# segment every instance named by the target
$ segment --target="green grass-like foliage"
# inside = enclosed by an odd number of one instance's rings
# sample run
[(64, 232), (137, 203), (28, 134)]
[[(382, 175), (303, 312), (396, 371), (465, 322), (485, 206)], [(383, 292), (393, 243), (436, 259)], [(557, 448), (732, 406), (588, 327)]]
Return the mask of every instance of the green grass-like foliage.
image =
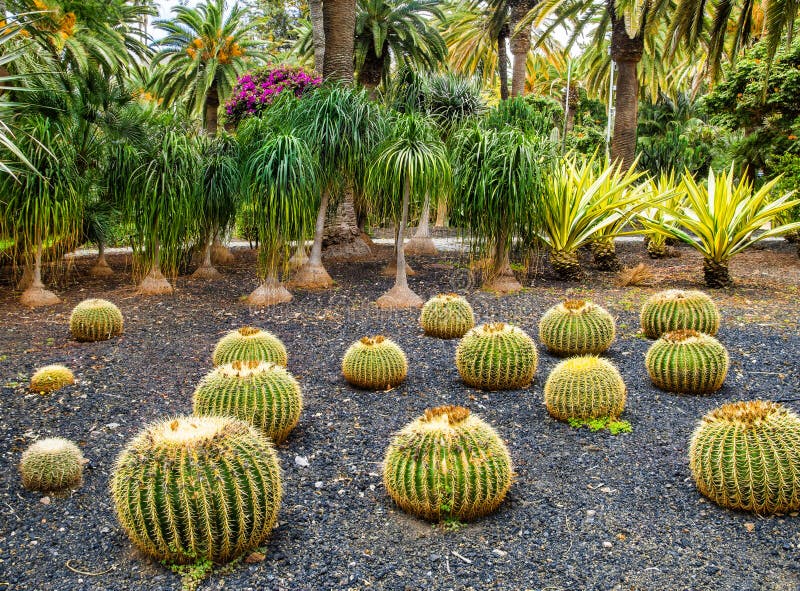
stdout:
[(568, 300), (549, 309), (539, 321), (539, 338), (550, 352), (559, 356), (598, 354), (607, 350), (611, 345), (615, 336), (615, 323), (613, 318), (605, 309), (590, 301), (578, 300)]
[(473, 309), (465, 298), (455, 294), (439, 294), (426, 302), (423, 307), (420, 318), (420, 324), (426, 335), (445, 339), (460, 338), (475, 325)]
[(699, 423), (690, 441), (689, 456), (691, 471), (700, 492), (721, 506), (763, 514), (784, 513), (800, 510), (800, 417), (779, 404), (771, 401), (755, 400), (726, 404), (708, 413)]
[(302, 395), (300, 386), (295, 378), (283, 367), (273, 363), (252, 361), (244, 362), (236, 361), (216, 368), (204, 377), (194, 392), (194, 414), (198, 416), (217, 415), (234, 417), (253, 425), (277, 444), (283, 442), (298, 423), (302, 408)]
[(516, 389), (526, 387), (533, 381), (538, 362), (538, 354), (533, 340), (521, 329), (513, 325), (502, 323), (493, 323), (479, 326), (470, 330), (461, 340), (456, 351), (456, 365), (463, 381), (469, 386), (484, 390), (493, 390)]
[(242, 327), (227, 334), (217, 343), (213, 355), (213, 362), (214, 366), (224, 365), (236, 361), (258, 361), (271, 362), (284, 367), (287, 365), (288, 356), (286, 348), (279, 338), (267, 331), (253, 327)]
[(365, 337), (354, 343), (347, 350), (342, 361), (342, 372), (346, 380), (351, 384), (360, 388), (372, 390), (384, 390), (389, 389), (401, 383), (406, 378), (408, 366), (406, 356), (400, 347), (393, 341), (381, 335), (371, 337)]
[(545, 404), (552, 417), (566, 422), (573, 418), (583, 420), (605, 418), (615, 420), (624, 410), (626, 398), (626, 386), (618, 370), (610, 361), (594, 356), (582, 356), (564, 360), (553, 369), (546, 382), (544, 389)]
[(82, 481), (82, 474), (85, 461), (79, 448), (71, 441), (61, 438), (48, 438), (36, 442), (31, 445), (23, 452), (19, 467), (23, 486), (30, 490), (44, 492), (60, 492), (79, 486)]
[(513, 473), (511, 458), (505, 444), (492, 427), (463, 407), (444, 406), (426, 410), (425, 414), (403, 428), (393, 439), (387, 451), (384, 467), (384, 483), (391, 497), (405, 511), (429, 520), (471, 520), (491, 513), (500, 505), (510, 487)]
[(31, 392), (48, 393), (56, 391), (64, 387), (75, 383), (74, 375), (70, 369), (62, 365), (55, 364), (43, 367), (39, 369), (32, 375), (30, 385)]
[(118, 457), (111, 479), (111, 492), (119, 521), (134, 544), (146, 555), (171, 564), (187, 564), (204, 558), (217, 563), (227, 562), (255, 549), (268, 535), (276, 523), (281, 497), (280, 469), (272, 443), (246, 423), (232, 418), (217, 417), (181, 417), (152, 424), (141, 431)]
[(573, 418), (568, 421), (571, 427), (578, 428), (587, 427), (590, 431), (595, 432), (603, 430), (608, 430), (611, 435), (617, 435), (621, 433), (627, 433), (632, 432), (632, 426), (628, 421), (613, 419), (606, 417), (600, 417), (591, 419), (579, 419)]
[(73, 309), (70, 319), (70, 330), (74, 338), (79, 341), (86, 342), (107, 340), (123, 333), (123, 317), (118, 307), (111, 302), (103, 299), (92, 298), (82, 301)]
[(679, 330), (663, 334), (659, 340), (652, 344), (646, 355), (645, 361), (648, 372), (654, 385), (663, 390), (672, 392), (690, 394), (709, 394), (721, 388), (728, 372), (729, 364), (729, 356), (723, 345), (714, 337), (691, 330)]
[(655, 339), (667, 332), (683, 329), (695, 330), (712, 336), (717, 333), (720, 322), (720, 314), (716, 305), (710, 297), (703, 292), (694, 290), (666, 290), (653, 295), (646, 300), (641, 311), (641, 324), (644, 334), (649, 338)]

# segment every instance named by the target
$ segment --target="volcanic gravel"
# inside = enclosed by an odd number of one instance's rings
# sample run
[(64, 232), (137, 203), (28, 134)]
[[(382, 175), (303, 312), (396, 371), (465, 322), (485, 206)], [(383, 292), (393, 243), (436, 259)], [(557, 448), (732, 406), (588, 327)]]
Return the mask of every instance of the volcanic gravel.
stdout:
[[(612, 274), (595, 274), (585, 285), (564, 284), (543, 276), (529, 278), (535, 285), (516, 296), (498, 297), (475, 290), (461, 259), (411, 258), (418, 273), (409, 283), (423, 298), (451, 290), (468, 295), (479, 322), (514, 322), (538, 340), (537, 320), (568, 293), (594, 299), (617, 316), (618, 338), (607, 356), (618, 365), (629, 389), (626, 418), (634, 432), (618, 435), (571, 428), (548, 417), (541, 387), (558, 360), (542, 351), (535, 384), (522, 391), (484, 393), (463, 386), (454, 365), (455, 342), (423, 337), (415, 311), (381, 312), (372, 303), (393, 281), (379, 275), (382, 262), (326, 265), (339, 286), (326, 292), (296, 292), (292, 303), (262, 310), (248, 309), (241, 298), (256, 286), (252, 252), (238, 251), (238, 265), (224, 269), (224, 281), (206, 284), (180, 277), (174, 297), (135, 297), (128, 273), (99, 281), (84, 274), (91, 261), (80, 261), (60, 291), (65, 303), (48, 310), (29, 311), (19, 306), (6, 278), (0, 297), (0, 516), (0, 590), (141, 590), (180, 589), (180, 577), (135, 551), (115, 519), (108, 491), (109, 473), (125, 442), (150, 421), (191, 411), (191, 393), (211, 365), (212, 346), (227, 331), (248, 324), (274, 331), (287, 345), (290, 369), (303, 385), (305, 408), (299, 425), (278, 451), (283, 470), (285, 494), (279, 520), (261, 562), (243, 563), (202, 583), (202, 589), (273, 590), (368, 589), (643, 590), (797, 590), (800, 586), (800, 523), (796, 515), (766, 518), (721, 509), (697, 493), (687, 465), (688, 440), (698, 419), (712, 408), (732, 400), (798, 398), (800, 345), (796, 280), (800, 265), (791, 248), (777, 243), (739, 263), (734, 273), (768, 268), (758, 261), (778, 261), (784, 268), (770, 271), (772, 279), (791, 278), (778, 290), (748, 275), (743, 287), (719, 293), (724, 318), (718, 337), (731, 353), (731, 369), (723, 390), (709, 397), (678, 396), (657, 391), (648, 380), (642, 359), (650, 343), (638, 336), (638, 307), (657, 288), (698, 285), (699, 263), (687, 250), (682, 258), (655, 263), (659, 276), (654, 287), (615, 288)], [(496, 513), (452, 532), (406, 515), (393, 504), (382, 485), (381, 462), (391, 434), (432, 406), (462, 404), (492, 424), (508, 443), (517, 473), (509, 495)], [(62, 499), (23, 490), (16, 468), (22, 450), (35, 439), (57, 435), (76, 440), (88, 460), (83, 487)], [(406, 351), (410, 367), (407, 382), (388, 392), (359, 391), (347, 386), (340, 374), (340, 358), (352, 341), (373, 333), (391, 336)], [(88, 296), (115, 300), (125, 316), (125, 334), (101, 343), (77, 343), (69, 337), (68, 320), (71, 307)], [(28, 378), (38, 366), (59, 362), (73, 368), (79, 383), (47, 396), (27, 392)], [(620, 245), (625, 264), (643, 261), (641, 244)], [(788, 296), (774, 309), (767, 307), (779, 294)], [(121, 269), (123, 259), (111, 257), (111, 265)]]

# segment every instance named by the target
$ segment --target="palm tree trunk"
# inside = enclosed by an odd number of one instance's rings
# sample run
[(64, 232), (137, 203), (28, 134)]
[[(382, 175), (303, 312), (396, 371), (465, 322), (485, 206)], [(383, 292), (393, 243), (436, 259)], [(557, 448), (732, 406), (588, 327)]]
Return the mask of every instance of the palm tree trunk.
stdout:
[(325, 289), (333, 287), (334, 282), (322, 264), (322, 244), (329, 199), (329, 193), (327, 189), (322, 192), (320, 206), (316, 220), (314, 237), (310, 255), (308, 261), (301, 266), (289, 282), (289, 287), (304, 289)]
[(98, 256), (94, 265), (89, 269), (89, 274), (95, 277), (107, 277), (113, 275), (113, 271), (106, 261), (105, 254), (105, 246), (103, 241), (99, 240), (97, 243), (98, 249)]
[(704, 279), (707, 286), (711, 288), (721, 288), (730, 287), (733, 283), (729, 271), (729, 266), (727, 261), (716, 261), (706, 258), (704, 261)]
[(368, 91), (370, 98), (375, 99), (376, 90), (382, 79), (383, 73), (384, 60), (375, 53), (374, 44), (369, 42), (362, 66), (358, 74), (358, 82)]
[(435, 223), (435, 227), (444, 227), (447, 225), (447, 221), (448, 213), (446, 200), (442, 199), (439, 204), (437, 210), (437, 215)]
[(326, 80), (338, 80), (348, 84), (353, 83), (354, 63), (354, 39), (356, 12), (356, 0), (325, 0), (322, 6), (325, 44), (323, 68), (323, 75)]
[(173, 290), (172, 286), (162, 273), (160, 269), (160, 244), (156, 237), (152, 250), (152, 259), (149, 271), (143, 278), (138, 287), (138, 293), (142, 295), (156, 295), (171, 294)]
[(323, 15), (323, 4), (322, 0), (309, 0), (309, 8), (312, 25), (312, 35), (314, 50), (314, 71), (317, 76), (322, 76), (325, 50), (325, 37)]
[(511, 31), (510, 47), (512, 56), (512, 77), (511, 96), (521, 96), (525, 94), (525, 87), (527, 72), (527, 59), (531, 44), (531, 25), (518, 30), (518, 26), (532, 7), (532, 3), (525, 0), (515, 0), (510, 7), (510, 18), (509, 27)]
[(508, 79), (508, 55), (506, 49), (506, 41), (508, 37), (508, 29), (507, 25), (504, 25), (499, 32), (497, 41), (498, 61), (498, 72), (500, 84), (500, 92), (501, 100), (505, 100), (509, 98)]
[(335, 214), (326, 226), (323, 236), (323, 246), (325, 250), (325, 257), (329, 259), (348, 260), (357, 260), (372, 256), (372, 252), (370, 247), (363, 238), (359, 227), (355, 210), (354, 192), (352, 186), (347, 185), (336, 209)]
[(640, 34), (633, 38), (628, 37), (623, 18), (612, 17), (611, 59), (616, 63), (617, 71), (614, 124), (611, 145), (611, 162), (619, 162), (625, 170), (633, 164), (635, 157), (637, 124), (638, 120), (638, 89), (637, 64), (641, 60), (644, 48), (643, 38)]
[(405, 246), (406, 254), (413, 255), (428, 255), (435, 256), (438, 252), (430, 234), (430, 211), (431, 199), (429, 194), (426, 194), (421, 213), (420, 220), (414, 235)]
[(216, 231), (212, 229), (206, 233), (204, 241), (204, 254), (202, 263), (195, 271), (192, 275), (193, 278), (211, 280), (219, 278), (221, 275), (217, 269), (213, 266), (212, 259), (212, 253), (214, 238)]
[(264, 307), (286, 302), (291, 301), (292, 296), (280, 281), (279, 274), (280, 257), (277, 249), (273, 249), (270, 245), (271, 250), (266, 253), (259, 253), (265, 257), (259, 261), (264, 263), (264, 268), (260, 270), (264, 272), (264, 279), (256, 289), (247, 297), (246, 302), (250, 305), (256, 307)]
[(34, 262), (32, 276), (30, 284), (21, 295), (20, 299), (20, 303), (31, 308), (58, 304), (61, 300), (53, 293), (46, 289), (42, 281), (42, 277), (41, 272), (42, 264), (43, 242), (41, 237), (37, 242), (34, 254)]
[(207, 94), (206, 99), (204, 118), (204, 124), (206, 132), (211, 136), (215, 136), (217, 134), (218, 124), (218, 112), (220, 104), (217, 86), (213, 83)]
[(483, 286), (484, 290), (490, 291), (500, 294), (516, 293), (522, 289), (522, 285), (517, 281), (510, 266), (508, 238), (508, 231), (504, 225), (499, 237), (495, 243), (491, 265), (487, 265)]

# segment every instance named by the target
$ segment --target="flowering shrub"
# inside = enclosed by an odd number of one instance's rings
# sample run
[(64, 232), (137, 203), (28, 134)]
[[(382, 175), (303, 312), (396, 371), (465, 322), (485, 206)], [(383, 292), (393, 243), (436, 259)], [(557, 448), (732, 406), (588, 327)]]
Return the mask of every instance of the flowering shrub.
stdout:
[(237, 124), (243, 119), (250, 116), (258, 116), (268, 107), (279, 94), (290, 91), (298, 98), (308, 91), (317, 87), (321, 84), (321, 78), (314, 77), (300, 68), (284, 66), (262, 68), (247, 73), (240, 77), (233, 89), (231, 99), (225, 104), (228, 123)]

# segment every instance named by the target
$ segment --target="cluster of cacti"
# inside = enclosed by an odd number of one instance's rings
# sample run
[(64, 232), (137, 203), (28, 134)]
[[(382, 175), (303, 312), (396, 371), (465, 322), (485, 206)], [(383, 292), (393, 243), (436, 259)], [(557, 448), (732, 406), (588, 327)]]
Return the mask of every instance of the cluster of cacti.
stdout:
[(393, 341), (381, 335), (371, 337), (365, 337), (354, 343), (348, 348), (342, 360), (342, 374), (350, 384), (360, 388), (372, 390), (387, 390), (401, 383), (407, 375), (408, 363), (405, 355), (401, 348)]
[(455, 406), (444, 406), (426, 410), (425, 414), (403, 428), (393, 439), (387, 451), (384, 466), (384, 484), (391, 497), (403, 510), (426, 519), (437, 521), (447, 519), (470, 520), (491, 513), (500, 505), (510, 487), (513, 473), (510, 455), (503, 441), (491, 426), (473, 415), (466, 408)]
[(683, 329), (695, 330), (712, 336), (717, 333), (720, 322), (720, 314), (716, 305), (708, 295), (700, 291), (666, 290), (655, 294), (648, 298), (641, 309), (641, 326), (646, 337), (655, 339), (667, 332)]
[(193, 396), (194, 414), (199, 416), (210, 415), (230, 416), (248, 422), (269, 437), (277, 444), (283, 442), (298, 422), (302, 408), (302, 396), (300, 386), (295, 378), (283, 367), (270, 362), (246, 361), (237, 361), (218, 367), (206, 375), (198, 385)]
[(286, 367), (288, 358), (287, 350), (279, 338), (267, 331), (253, 327), (242, 327), (227, 334), (217, 343), (213, 355), (213, 362), (214, 366), (224, 365), (236, 361), (261, 361), (270, 362)]
[(445, 339), (460, 338), (475, 325), (473, 310), (465, 298), (455, 294), (440, 294), (430, 299), (424, 304), (420, 317), (420, 324), (426, 335)]
[(564, 360), (553, 369), (546, 382), (544, 389), (544, 400), (549, 413), (558, 420), (606, 418), (615, 419), (624, 411), (626, 397), (626, 386), (618, 370), (610, 361), (594, 356), (582, 356)]
[(36, 442), (31, 445), (23, 452), (19, 468), (23, 486), (30, 490), (51, 493), (56, 493), (77, 487), (81, 484), (85, 460), (79, 448), (71, 441), (61, 438), (48, 438)]
[(469, 386), (485, 390), (516, 389), (526, 387), (533, 381), (538, 362), (538, 354), (533, 340), (521, 329), (512, 325), (503, 323), (493, 323), (479, 326), (470, 330), (461, 340), (456, 351), (456, 366), (463, 381)]
[(123, 333), (123, 317), (118, 307), (110, 301), (94, 298), (82, 301), (72, 310), (70, 321), (70, 330), (75, 340), (87, 342), (107, 340)]
[(551, 353), (564, 356), (571, 355), (599, 354), (607, 350), (611, 345), (615, 336), (615, 323), (613, 317), (602, 307), (590, 301), (578, 300), (567, 300), (547, 310), (541, 319), (539, 325), (540, 340)]
[(779, 404), (771, 401), (756, 400), (726, 404), (714, 410), (702, 418), (692, 436), (689, 451), (691, 471), (700, 492), (721, 506), (763, 514), (786, 513), (800, 510), (800, 417)]
[(691, 330), (678, 330), (663, 334), (649, 349), (646, 355), (645, 362), (650, 377), (654, 385), (663, 390), (679, 393), (692, 394), (709, 394), (721, 388), (726, 377), (729, 365), (729, 356), (723, 345), (714, 337)]
[(111, 479), (111, 492), (119, 521), (133, 542), (141, 551), (155, 559), (175, 564), (185, 564), (204, 559), (219, 563), (234, 559), (258, 547), (275, 526), (281, 499), (281, 485), (279, 464), (271, 442), (249, 425), (235, 418), (217, 417), (180, 417), (149, 425), (133, 439), (118, 458)]
[(55, 364), (42, 367), (36, 371), (31, 378), (29, 389), (34, 392), (43, 393), (48, 393), (56, 391), (64, 387), (75, 383), (75, 379), (72, 371), (63, 365)]

